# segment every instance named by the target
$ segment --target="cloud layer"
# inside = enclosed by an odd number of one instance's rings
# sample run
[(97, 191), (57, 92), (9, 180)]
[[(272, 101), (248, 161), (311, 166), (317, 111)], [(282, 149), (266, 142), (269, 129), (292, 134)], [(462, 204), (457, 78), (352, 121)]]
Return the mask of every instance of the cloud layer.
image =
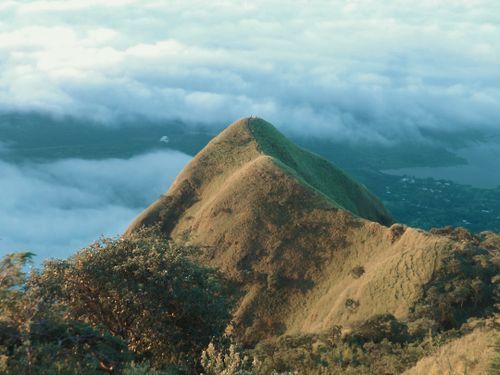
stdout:
[(148, 205), (164, 193), (175, 177), (190, 159), (186, 154), (170, 151), (163, 151), (139, 156), (125, 160), (116, 159), (90, 160), (68, 159), (45, 164), (14, 165), (0, 161), (0, 172), (3, 197), (0, 201), (0, 257), (8, 252), (28, 250), (37, 254), (40, 259), (51, 257), (65, 257), (94, 240), (101, 234), (114, 236), (122, 233), (128, 224)]
[(138, 0), (93, 1), (87, 0), (62, 0), (58, 1), (4, 1), (0, 6), (0, 105), (4, 111), (29, 109), (91, 117), (109, 123), (128, 116), (146, 116), (155, 120), (180, 119), (186, 122), (222, 126), (244, 115), (257, 114), (284, 128), (309, 134), (383, 139), (416, 133), (417, 127), (448, 130), (499, 128), (500, 114), (500, 3), (495, 0), (424, 0), (419, 2), (362, 0), (342, 1), (296, 1), (284, 3), (276, 0), (237, 1), (219, 0), (210, 2), (195, 0), (170, 1)]

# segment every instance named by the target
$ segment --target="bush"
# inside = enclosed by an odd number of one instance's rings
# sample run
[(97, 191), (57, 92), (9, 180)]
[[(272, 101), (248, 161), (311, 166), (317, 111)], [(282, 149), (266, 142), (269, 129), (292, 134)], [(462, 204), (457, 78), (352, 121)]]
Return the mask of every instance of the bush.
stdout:
[(102, 327), (128, 343), (128, 347), (140, 359), (149, 359), (153, 365), (184, 364), (193, 367), (200, 352), (209, 343), (211, 338), (221, 334), (229, 319), (230, 304), (221, 275), (215, 271), (198, 265), (188, 258), (196, 250), (174, 246), (161, 236), (156, 228), (143, 228), (125, 238), (113, 239), (102, 239), (82, 250), (67, 260), (47, 262), (37, 281), (43, 288), (46, 297), (64, 306), (68, 318), (84, 321), (95, 327)]
[(409, 338), (407, 325), (399, 321), (391, 314), (378, 314), (366, 320), (353, 325), (352, 330), (349, 337), (357, 342), (362, 343), (370, 341), (376, 343), (378, 343), (385, 339), (391, 342), (398, 343), (407, 341)]
[(27, 282), (25, 270), (31, 262), (32, 253), (18, 253), (5, 256), (0, 262), (0, 374), (97, 374), (103, 371), (111, 372), (120, 369), (121, 364), (130, 358), (124, 342), (120, 339), (99, 331), (82, 322), (65, 320), (60, 310), (49, 304), (41, 298), (38, 287)]
[[(445, 260), (443, 265), (434, 276), (431, 282), (424, 286), (424, 294), (422, 299), (413, 307), (411, 319), (415, 320), (423, 318), (436, 321), (441, 329), (459, 328), (468, 318), (485, 316), (492, 313), (494, 304), (500, 301), (499, 281), (494, 278), (498, 275), (499, 259), (490, 252), (474, 245), (463, 248), (454, 250)], [(467, 237), (463, 232), (458, 233), (463, 237)]]
[(203, 351), (201, 357), (201, 364), (204, 370), (203, 375), (251, 375), (256, 374), (256, 368), (259, 365), (257, 361), (251, 361), (249, 357), (243, 354), (241, 350), (233, 343), (230, 343), (229, 348), (217, 348), (214, 343), (210, 343), (206, 350)]
[(329, 335), (315, 334), (317, 335), (308, 335), (286, 336), (259, 343), (255, 348), (239, 355), (253, 357), (253, 362), (259, 364), (252, 369), (254, 373), (259, 375), (270, 374), (309, 374), (313, 375), (334, 374), (399, 374), (416, 363), (418, 359), (432, 351), (434, 347), (418, 343), (394, 343), (384, 339), (377, 343), (370, 341), (363, 343), (349, 338), (343, 339)]
[(361, 277), (365, 272), (365, 270), (363, 266), (358, 265), (352, 269), (350, 273), (351, 273), (352, 277), (356, 278), (356, 279)]

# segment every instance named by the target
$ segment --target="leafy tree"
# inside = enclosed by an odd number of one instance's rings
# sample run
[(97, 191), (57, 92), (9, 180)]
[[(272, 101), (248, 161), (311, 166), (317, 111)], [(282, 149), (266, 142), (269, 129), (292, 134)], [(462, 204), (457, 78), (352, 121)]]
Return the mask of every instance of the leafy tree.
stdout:
[(31, 262), (32, 253), (15, 253), (6, 255), (0, 262), (0, 372), (4, 374), (89, 374), (100, 373), (104, 370), (110, 373), (119, 368), (119, 364), (128, 359), (127, 348), (121, 340), (99, 332), (88, 325), (80, 322), (64, 320), (60, 310), (49, 304), (43, 299), (37, 286), (28, 282), (26, 271)]
[(65, 306), (66, 318), (87, 322), (94, 327), (102, 327), (126, 341), (130, 350), (136, 354), (139, 360), (147, 360), (156, 367), (172, 364), (193, 367), (201, 351), (213, 337), (221, 334), (228, 322), (231, 302), (227, 295), (227, 289), (220, 274), (196, 263), (190, 259), (196, 249), (175, 246), (162, 237), (157, 228), (143, 228), (127, 237), (115, 239), (104, 238), (92, 244), (67, 260), (47, 262), (36, 282), (44, 293), (44, 298), (51, 299), (53, 304)]
[[(443, 260), (444, 266), (437, 271), (432, 281), (425, 285), (423, 298), (414, 306), (411, 316), (412, 320), (423, 318), (434, 320), (438, 323), (441, 329), (457, 328), (469, 318), (489, 315), (494, 312), (493, 306), (500, 301), (500, 294), (499, 281), (497, 277), (500, 264), (497, 251), (483, 249), (477, 246), (468, 246), (463, 249), (454, 249), (449, 256)], [(466, 236), (462, 232), (458, 232), (463, 236)]]

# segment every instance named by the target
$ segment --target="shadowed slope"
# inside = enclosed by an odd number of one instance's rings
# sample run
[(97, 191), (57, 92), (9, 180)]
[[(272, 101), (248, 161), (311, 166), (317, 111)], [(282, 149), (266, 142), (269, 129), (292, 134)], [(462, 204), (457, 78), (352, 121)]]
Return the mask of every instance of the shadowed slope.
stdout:
[(343, 208), (361, 217), (387, 225), (393, 223), (390, 215), (385, 209), (380, 201), (363, 186), (353, 180), (345, 173), (323, 158), (299, 147), (287, 139), (270, 124), (264, 120), (256, 118), (248, 121), (248, 127), (255, 138), (261, 151), (265, 154), (275, 158), (288, 167), (290, 172), (302, 182), (307, 184), (325, 196), (338, 207)]

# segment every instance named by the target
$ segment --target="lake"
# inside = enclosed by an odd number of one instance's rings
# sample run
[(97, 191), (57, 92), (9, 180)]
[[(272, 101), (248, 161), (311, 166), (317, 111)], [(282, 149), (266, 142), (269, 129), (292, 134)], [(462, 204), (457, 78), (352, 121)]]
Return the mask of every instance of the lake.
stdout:
[(394, 175), (403, 176), (405, 175), (420, 178), (429, 178), (450, 180), (456, 183), (474, 186), (480, 188), (494, 188), (500, 186), (500, 143), (484, 143), (457, 150), (452, 150), (459, 156), (465, 158), (469, 163), (465, 165), (461, 165), (442, 167), (418, 167), (384, 170), (383, 172)]

